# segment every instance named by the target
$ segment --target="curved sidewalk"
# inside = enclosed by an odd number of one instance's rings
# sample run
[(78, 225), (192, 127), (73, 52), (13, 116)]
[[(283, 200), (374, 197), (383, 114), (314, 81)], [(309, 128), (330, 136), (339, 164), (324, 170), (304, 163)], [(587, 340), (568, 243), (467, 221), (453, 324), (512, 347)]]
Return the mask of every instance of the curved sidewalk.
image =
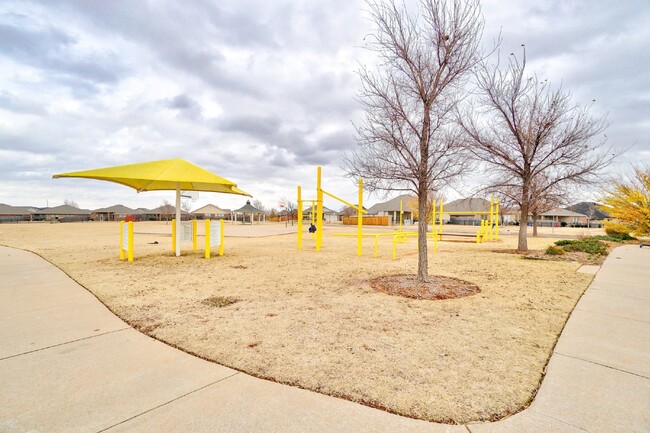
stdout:
[(263, 380), (190, 356), (135, 331), (105, 308), (96, 298), (57, 268), (34, 254), (0, 246), (0, 432), (293, 432), (462, 432), (467, 433), (496, 432), (650, 432), (650, 250), (625, 245), (612, 253), (576, 307), (552, 355), (544, 381), (531, 407), (501, 422), (450, 426), (409, 419), (343, 400)]

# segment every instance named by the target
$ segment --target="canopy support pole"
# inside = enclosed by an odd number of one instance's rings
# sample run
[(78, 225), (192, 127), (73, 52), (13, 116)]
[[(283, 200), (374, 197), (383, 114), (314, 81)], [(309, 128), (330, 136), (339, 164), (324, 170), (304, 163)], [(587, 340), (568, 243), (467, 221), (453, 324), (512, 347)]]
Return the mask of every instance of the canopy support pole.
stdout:
[(181, 255), (181, 207), (180, 183), (176, 183), (176, 231), (177, 235), (175, 253), (177, 257)]

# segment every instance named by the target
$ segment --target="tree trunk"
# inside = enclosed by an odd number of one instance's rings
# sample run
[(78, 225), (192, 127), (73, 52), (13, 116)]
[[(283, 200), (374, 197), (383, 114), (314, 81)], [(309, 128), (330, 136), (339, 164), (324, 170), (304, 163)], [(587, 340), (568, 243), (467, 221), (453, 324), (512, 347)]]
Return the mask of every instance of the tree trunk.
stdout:
[(539, 217), (535, 214), (532, 215), (533, 221), (532, 220), (533, 228), (533, 232), (532, 236), (535, 237), (539, 236), (538, 235), (538, 223), (537, 218)]
[(421, 184), (419, 189), (418, 200), (419, 221), (418, 222), (418, 265), (417, 282), (426, 282), (428, 279), (428, 262), (427, 239), (427, 222), (426, 218), (427, 204), (427, 191), (425, 186)]
[(529, 208), (528, 191), (528, 187), (525, 185), (522, 190), (522, 194), (521, 211), (519, 231), (518, 238), (518, 250), (523, 251), (527, 251), (527, 234), (528, 214)]

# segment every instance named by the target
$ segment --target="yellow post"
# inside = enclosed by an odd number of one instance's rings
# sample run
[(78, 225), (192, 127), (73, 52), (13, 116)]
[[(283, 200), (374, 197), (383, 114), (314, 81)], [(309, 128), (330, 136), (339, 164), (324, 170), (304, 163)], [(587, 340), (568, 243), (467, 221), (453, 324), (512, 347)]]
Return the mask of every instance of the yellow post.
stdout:
[(210, 254), (211, 252), (210, 248), (211, 242), (210, 235), (211, 237), (210, 226), (210, 220), (208, 219), (209, 220), (205, 220), (205, 258), (208, 259), (210, 258)]
[[(437, 233), (436, 226), (437, 228), (436, 219), (436, 199), (433, 199), (432, 206), (432, 234), (434, 235), (434, 239), (438, 238), (437, 237)], [(436, 248), (434, 243), (434, 252)]]
[(495, 206), (495, 215), (496, 219), (495, 224), (495, 240), (499, 240), (499, 219), (500, 221), (499, 214), (500, 216), (499, 209), (500, 205), (500, 201), (497, 197), (497, 200)]
[(489, 240), (493, 240), (494, 238), (494, 233), (493, 229), (494, 221), (494, 197), (492, 196), (490, 200), (490, 206), (489, 223), (489, 227), (488, 231), (489, 235)]
[(363, 209), (362, 202), (363, 204), (363, 179), (360, 178), (359, 181), (358, 206), (358, 217), (357, 226), (358, 230), (357, 237), (357, 255), (360, 256), (362, 255), (362, 239)]
[(196, 219), (195, 219), (193, 220), (192, 221), (192, 226), (193, 246), (193, 251), (197, 251), (197, 229), (198, 223)]
[(443, 230), (443, 209), (444, 209), (443, 205), (443, 201), (441, 198), (440, 203), (440, 210), (439, 215), (440, 213), (439, 232), (439, 236), (442, 236)]
[(320, 251), (322, 245), (323, 229), (322, 215), (323, 209), (323, 194), (321, 186), (321, 166), (317, 166), (317, 202), (316, 233), (316, 251)]
[(220, 241), (219, 252), (219, 256), (223, 256), (224, 252), (224, 237), (225, 239), (224, 230), (224, 222), (222, 218), (220, 221)]
[[(301, 186), (297, 187), (298, 218), (297, 224), (298, 240), (297, 244), (298, 250), (302, 250), (302, 240), (303, 232), (302, 234), (303, 205), (301, 195)], [(287, 216), (288, 219), (288, 213)]]
[(133, 260), (134, 248), (134, 230), (133, 221), (129, 221), (128, 224), (128, 262), (132, 262)]
[(174, 252), (175, 254), (176, 248), (176, 220), (174, 219), (172, 219), (172, 239), (171, 246), (172, 252)]
[(125, 260), (125, 256), (123, 240), (124, 239), (123, 234), (124, 236), (124, 221), (120, 221), (120, 238), (119, 242), (120, 254), (120, 260)]

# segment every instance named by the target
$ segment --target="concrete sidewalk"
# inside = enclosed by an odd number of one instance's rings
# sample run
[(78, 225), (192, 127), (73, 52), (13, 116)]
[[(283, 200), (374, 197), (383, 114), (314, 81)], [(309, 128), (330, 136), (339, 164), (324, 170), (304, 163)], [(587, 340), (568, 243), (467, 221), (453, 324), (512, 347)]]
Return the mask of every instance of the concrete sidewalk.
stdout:
[(400, 432), (627, 432), (650, 432), (650, 249), (628, 246), (615, 249), (574, 311), (556, 347), (542, 385), (531, 407), (501, 422), (455, 426), (440, 425), (401, 417), (343, 400), (263, 380), (190, 356), (137, 332), (116, 317), (89, 293), (57, 268), (37, 256), (21, 250), (0, 247), (0, 432)]

